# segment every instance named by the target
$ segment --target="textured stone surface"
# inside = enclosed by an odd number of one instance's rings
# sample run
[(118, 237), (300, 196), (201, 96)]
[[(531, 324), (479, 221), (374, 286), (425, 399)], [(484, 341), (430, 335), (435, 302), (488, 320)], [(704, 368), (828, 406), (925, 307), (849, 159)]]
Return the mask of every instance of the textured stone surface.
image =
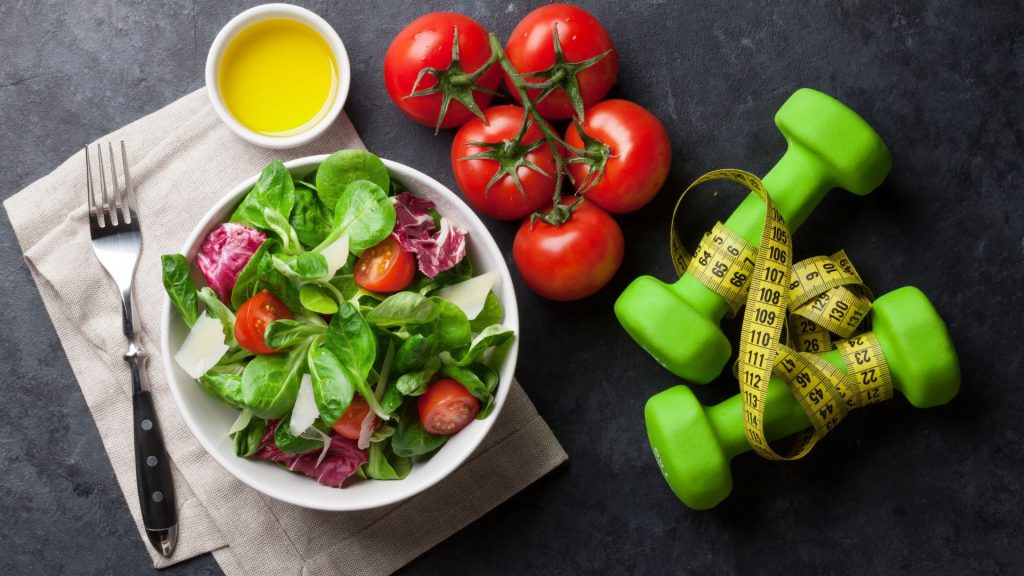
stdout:
[[(620, 82), (612, 95), (637, 100), (665, 121), (676, 158), (667, 188), (652, 206), (620, 219), (627, 239), (626, 263), (609, 288), (583, 303), (559, 304), (543, 301), (518, 283), (523, 319), (519, 378), (571, 456), (570, 463), (414, 562), (404, 573), (810, 573), (1009, 573), (1022, 569), (1024, 404), (1018, 393), (1021, 355), (1018, 348), (1024, 233), (1022, 179), (1024, 12), (1019, 2), (791, 3), (774, 9), (755, 3), (606, 2), (585, 3), (607, 25), (621, 55)], [(674, 192), (708, 169), (735, 165), (763, 174), (785, 148), (770, 119), (790, 92), (803, 85), (821, 89), (850, 104), (875, 126), (892, 149), (895, 171), (881, 189), (865, 199), (838, 192), (826, 200), (796, 237), (798, 257), (845, 247), (878, 293), (911, 283), (928, 293), (949, 324), (961, 356), (964, 378), (962, 394), (949, 406), (919, 413), (901, 399), (853, 415), (808, 458), (783, 466), (746, 456), (735, 461), (735, 494), (715, 510), (697, 514), (678, 504), (660, 477), (646, 443), (641, 409), (648, 396), (677, 382), (631, 342), (613, 318), (611, 303), (632, 277), (642, 273), (670, 276), (664, 238)], [(0, 1), (0, 158), (4, 167), (2, 197), (12, 194), (94, 139), (201, 86), (206, 50), (220, 26), (245, 6), (234, 2)], [(4, 294), (0, 320), (0, 574), (140, 574), (151, 569), (81, 396), (5, 219), (0, 231)], [(451, 132), (440, 135), (405, 119), (385, 96), (380, 64), (387, 44), (403, 25), (421, 13), (444, 7), (469, 14), (503, 36), (536, 2), (332, 2), (306, 3), (336, 27), (351, 53), (353, 88), (346, 108), (370, 149), (454, 185), (448, 160)], [(691, 200), (688, 218), (701, 227), (728, 212), (740, 195), (703, 193)], [(166, 574), (218, 574), (209, 555), (166, 570)], [(707, 402), (723, 397), (734, 385), (726, 378), (697, 392)], [(491, 227), (500, 245), (510, 250), (516, 224), (494, 222)]]

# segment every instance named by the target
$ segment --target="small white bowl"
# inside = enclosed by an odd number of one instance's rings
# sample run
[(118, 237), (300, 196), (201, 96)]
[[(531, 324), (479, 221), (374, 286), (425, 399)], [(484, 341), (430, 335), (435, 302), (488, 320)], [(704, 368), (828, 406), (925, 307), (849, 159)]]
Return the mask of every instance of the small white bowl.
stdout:
[[(499, 378), (493, 413), (483, 420), (476, 420), (449, 440), (443, 447), (426, 461), (415, 463), (411, 472), (405, 479), (393, 481), (356, 479), (341, 489), (321, 485), (311, 478), (285, 470), (270, 462), (239, 458), (227, 433), (239, 411), (223, 405), (208, 394), (172, 360), (189, 331), (166, 297), (162, 309), (160, 344), (171, 393), (186, 423), (203, 446), (226, 470), (251, 487), (273, 498), (307, 508), (331, 511), (348, 511), (381, 507), (409, 498), (430, 487), (449, 475), (473, 453), (496, 421), (509, 393), (517, 360), (519, 323), (517, 303), (511, 278), (501, 251), (481, 220), (459, 197), (435, 180), (416, 170), (395, 162), (384, 160), (390, 174), (414, 194), (432, 200), (440, 213), (468, 232), (469, 254), (476, 274), (497, 271), (500, 279), (493, 288), (505, 310), (503, 325), (514, 330), (517, 335), (500, 357)], [(208, 232), (228, 217), (247, 191), (255, 184), (259, 175), (253, 175), (224, 196), (198, 223), (180, 251), (192, 263)], [(310, 172), (325, 159), (326, 154), (293, 160), (285, 164), (293, 174), (300, 177)]]
[[(213, 41), (206, 60), (205, 78), (208, 95), (217, 114), (238, 136), (256, 145), (273, 149), (293, 148), (309, 142), (324, 132), (333, 122), (343, 108), (350, 86), (351, 69), (345, 46), (336, 32), (326, 21), (312, 11), (295, 5), (275, 3), (256, 6), (237, 15), (222, 28)], [(270, 19), (291, 19), (307, 25), (317, 31), (330, 47), (335, 61), (338, 85), (332, 104), (327, 112), (316, 124), (294, 135), (276, 137), (256, 132), (242, 125), (226, 108), (221, 97), (218, 80), (219, 67), (225, 51), (235, 37), (254, 23)]]

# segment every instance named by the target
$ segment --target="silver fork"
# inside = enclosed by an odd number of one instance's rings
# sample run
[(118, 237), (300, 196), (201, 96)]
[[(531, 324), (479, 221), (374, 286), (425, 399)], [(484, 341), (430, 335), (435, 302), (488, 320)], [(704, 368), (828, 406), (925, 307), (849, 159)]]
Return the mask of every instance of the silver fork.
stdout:
[(115, 282), (120, 292), (122, 307), (122, 329), (129, 343), (124, 358), (131, 369), (137, 488), (145, 529), (152, 546), (164, 557), (172, 556), (177, 540), (177, 518), (175, 498), (169, 462), (155, 412), (145, 370), (147, 355), (136, 339), (138, 320), (132, 301), (132, 284), (142, 244), (136, 201), (129, 170), (125, 143), (121, 140), (120, 147), (124, 186), (119, 182), (113, 145), (108, 143), (110, 177), (112, 186), (109, 193), (102, 148), (98, 143), (96, 149), (100, 195), (97, 199), (89, 148), (85, 147), (89, 223), (93, 248), (97, 258)]

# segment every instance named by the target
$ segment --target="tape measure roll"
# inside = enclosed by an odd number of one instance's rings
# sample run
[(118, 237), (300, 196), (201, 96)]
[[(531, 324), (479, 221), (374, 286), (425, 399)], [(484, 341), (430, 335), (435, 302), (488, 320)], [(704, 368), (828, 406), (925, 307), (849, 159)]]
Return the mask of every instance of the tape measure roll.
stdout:
[(744, 239), (724, 226), (721, 222), (717, 222), (710, 233), (705, 234), (693, 257), (689, 261), (685, 269), (696, 277), (706, 286), (712, 289), (727, 301), (733, 317), (745, 303), (749, 287), (749, 279), (754, 270), (756, 254), (756, 248)]
[(893, 394), (892, 376), (877, 338), (874, 334), (869, 333), (838, 342), (836, 345), (842, 355), (843, 361), (849, 375), (856, 383), (858, 387), (857, 394), (848, 405), (852, 409), (891, 399)]
[[(791, 235), (780, 213), (758, 177), (742, 170), (728, 169), (711, 171), (694, 181), (680, 196), (673, 210), (670, 232), (670, 252), (677, 273), (689, 272), (726, 301), (734, 316), (745, 303), (736, 371), (742, 400), (745, 437), (752, 449), (767, 460), (796, 460), (805, 455), (854, 408), (892, 398), (892, 378), (877, 340), (870, 334), (853, 336), (869, 313), (873, 297), (844, 251), (828, 256), (817, 256), (792, 264)], [(766, 208), (760, 246), (756, 248), (718, 222), (702, 239), (694, 256), (685, 248), (674, 225), (683, 199), (692, 188), (714, 180), (730, 181), (744, 186), (764, 201)], [(782, 379), (805, 411), (813, 428), (798, 437), (782, 455), (769, 445), (763, 429), (767, 389), (773, 374)], [(837, 343), (848, 375), (817, 355), (833, 349), (832, 333), (848, 339)], [(788, 342), (797, 349), (779, 343), (788, 318)]]

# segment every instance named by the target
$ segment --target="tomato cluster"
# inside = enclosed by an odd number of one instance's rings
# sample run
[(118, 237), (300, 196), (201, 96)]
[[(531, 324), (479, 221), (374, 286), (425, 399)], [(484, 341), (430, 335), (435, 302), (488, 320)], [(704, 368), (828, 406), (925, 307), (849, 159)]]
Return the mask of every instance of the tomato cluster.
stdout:
[[(515, 238), (513, 255), (524, 281), (538, 294), (556, 300), (573, 300), (591, 295), (612, 279), (624, 256), (622, 230), (608, 212), (620, 214), (637, 210), (651, 201), (666, 181), (671, 162), (671, 147), (664, 127), (652, 113), (635, 103), (619, 99), (603, 100), (617, 79), (619, 59), (609, 34), (595, 17), (579, 7), (555, 3), (533, 10), (518, 23), (504, 47), (476, 21), (456, 13), (428, 13), (401, 30), (390, 46), (384, 60), (385, 81), (391, 98), (408, 117), (437, 129), (461, 126), (452, 143), (451, 158), (455, 178), (469, 204), (481, 213), (499, 220), (524, 220)], [(520, 104), (488, 107), (503, 77), (507, 92)], [(576, 187), (576, 197), (561, 197), (563, 175)], [(572, 120), (559, 132), (549, 122)]]

